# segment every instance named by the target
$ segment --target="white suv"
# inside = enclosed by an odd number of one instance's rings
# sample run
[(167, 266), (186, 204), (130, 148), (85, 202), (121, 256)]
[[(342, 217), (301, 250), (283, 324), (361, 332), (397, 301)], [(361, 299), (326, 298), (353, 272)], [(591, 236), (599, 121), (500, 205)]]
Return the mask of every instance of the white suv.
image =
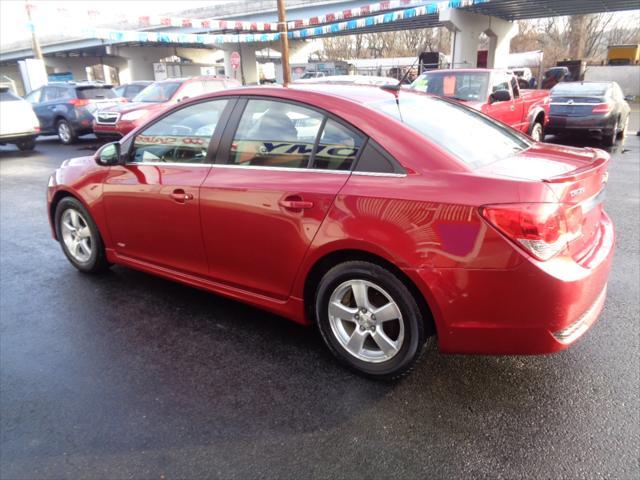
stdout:
[(7, 87), (0, 87), (0, 144), (15, 144), (20, 150), (25, 151), (34, 150), (36, 143), (36, 138), (40, 131), (40, 124), (29, 102), (26, 101), (14, 94)]

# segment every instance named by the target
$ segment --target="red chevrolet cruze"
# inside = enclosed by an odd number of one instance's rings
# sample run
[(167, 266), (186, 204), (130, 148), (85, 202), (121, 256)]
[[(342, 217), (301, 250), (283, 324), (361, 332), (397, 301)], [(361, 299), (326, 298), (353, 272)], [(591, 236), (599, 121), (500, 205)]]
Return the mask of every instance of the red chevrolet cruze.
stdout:
[(343, 363), (367, 376), (389, 379), (406, 372), (417, 360), (428, 339), (437, 337), (440, 351), (453, 353), (534, 354), (558, 351), (570, 345), (593, 324), (603, 307), (614, 244), (614, 229), (602, 206), (609, 156), (603, 151), (538, 143), (476, 111), (448, 100), (408, 91), (396, 92), (373, 87), (315, 85), (292, 88), (253, 88), (222, 91), (176, 105), (115, 143), (105, 145), (95, 156), (69, 159), (50, 177), (47, 206), (54, 235), (71, 263), (82, 272), (99, 272), (115, 262), (259, 306), (303, 324), (316, 324), (331, 352)]

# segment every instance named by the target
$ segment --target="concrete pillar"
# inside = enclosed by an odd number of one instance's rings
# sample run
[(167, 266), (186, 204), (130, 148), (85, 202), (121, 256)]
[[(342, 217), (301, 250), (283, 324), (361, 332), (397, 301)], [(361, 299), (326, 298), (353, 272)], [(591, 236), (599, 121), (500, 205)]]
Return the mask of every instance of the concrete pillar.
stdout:
[(488, 67), (493, 68), (507, 67), (510, 41), (518, 32), (517, 24), (497, 18), (468, 12), (456, 9), (445, 9), (440, 12), (439, 18), (445, 27), (454, 33), (452, 52), (452, 68), (477, 68), (477, 53), (480, 33), (486, 33), (490, 38), (490, 43), (488, 55)]

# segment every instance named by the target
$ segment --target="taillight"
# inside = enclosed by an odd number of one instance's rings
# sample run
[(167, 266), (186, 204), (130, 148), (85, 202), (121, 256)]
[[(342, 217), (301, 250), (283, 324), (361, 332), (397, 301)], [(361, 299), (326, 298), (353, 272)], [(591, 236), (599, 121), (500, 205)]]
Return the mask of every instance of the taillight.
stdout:
[(72, 99), (68, 102), (75, 107), (81, 107), (89, 105), (89, 103), (90, 103), (88, 99)]
[(610, 113), (613, 109), (613, 105), (609, 103), (601, 103), (594, 105), (592, 108), (592, 113), (597, 114), (606, 114)]
[(544, 261), (549, 260), (564, 250), (568, 243), (581, 235), (583, 218), (581, 206), (553, 203), (523, 203), (521, 204), (507, 204), (486, 206), (481, 208), (481, 215), (501, 232), (535, 258)]

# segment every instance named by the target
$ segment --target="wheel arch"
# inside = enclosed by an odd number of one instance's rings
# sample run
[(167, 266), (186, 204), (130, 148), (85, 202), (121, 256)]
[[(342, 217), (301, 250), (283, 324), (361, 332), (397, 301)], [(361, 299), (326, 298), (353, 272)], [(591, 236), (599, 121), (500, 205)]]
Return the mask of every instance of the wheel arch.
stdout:
[(349, 261), (365, 261), (376, 264), (387, 269), (403, 282), (414, 297), (423, 317), (428, 335), (437, 334), (437, 329), (433, 311), (424, 295), (412, 279), (397, 266), (382, 256), (361, 249), (342, 249), (329, 252), (317, 259), (308, 271), (304, 280), (303, 295), (305, 314), (309, 323), (314, 323), (314, 309), (316, 288), (323, 275), (336, 265)]
[(534, 110), (531, 114), (531, 118), (529, 126), (528, 133), (531, 134), (534, 126), (536, 123), (540, 123), (544, 131), (544, 124), (546, 115), (544, 109), (540, 108)]
[(55, 214), (58, 204), (65, 198), (71, 197), (81, 203), (84, 208), (89, 212), (101, 238), (104, 243), (104, 235), (99, 224), (96, 220), (91, 208), (87, 204), (80, 196), (72, 191), (64, 189), (58, 189), (53, 196), (51, 200), (48, 213), (53, 234), (55, 240), (59, 240), (57, 237), (57, 231), (55, 223)]

